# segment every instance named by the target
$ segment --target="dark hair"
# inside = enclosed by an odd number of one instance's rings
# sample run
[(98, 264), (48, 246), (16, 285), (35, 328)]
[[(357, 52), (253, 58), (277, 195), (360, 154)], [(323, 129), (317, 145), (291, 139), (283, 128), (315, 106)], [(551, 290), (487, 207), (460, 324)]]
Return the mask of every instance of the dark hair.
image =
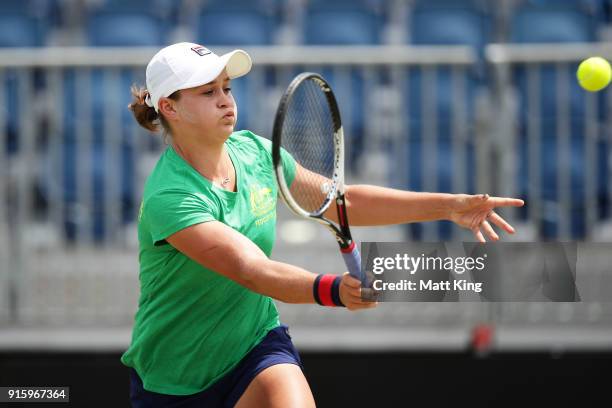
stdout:
[[(154, 108), (147, 105), (144, 99), (150, 94), (145, 88), (132, 85), (130, 90), (133, 98), (131, 103), (128, 105), (128, 109), (131, 110), (137, 122), (143, 127), (151, 132), (155, 132), (159, 131), (161, 126), (165, 133), (170, 133), (170, 128), (168, 123), (163, 116), (157, 112)], [(168, 97), (171, 99), (178, 100), (180, 96), (180, 91), (176, 91)]]

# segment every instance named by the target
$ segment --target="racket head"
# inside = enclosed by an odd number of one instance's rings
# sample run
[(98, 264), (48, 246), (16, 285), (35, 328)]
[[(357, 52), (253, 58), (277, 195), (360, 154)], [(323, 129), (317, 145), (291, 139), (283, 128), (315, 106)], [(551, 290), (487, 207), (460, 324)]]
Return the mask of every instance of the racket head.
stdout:
[[(289, 208), (299, 215), (319, 218), (327, 209), (335, 198), (339, 188), (343, 190), (344, 174), (344, 141), (340, 115), (336, 99), (331, 87), (323, 77), (315, 73), (305, 72), (294, 78), (281, 98), (274, 122), (272, 141), (272, 158), (280, 193)], [(312, 183), (301, 183), (299, 188), (290, 189), (284, 175), (284, 167), (281, 152), (283, 148), (308, 172), (304, 172), (304, 177), (311, 178)]]

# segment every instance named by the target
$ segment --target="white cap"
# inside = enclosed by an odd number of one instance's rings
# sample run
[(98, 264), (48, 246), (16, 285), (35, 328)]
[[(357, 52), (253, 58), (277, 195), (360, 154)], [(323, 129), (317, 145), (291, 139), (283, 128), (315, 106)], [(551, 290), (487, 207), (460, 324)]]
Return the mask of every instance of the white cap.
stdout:
[(146, 73), (146, 83), (149, 94), (146, 99), (147, 105), (158, 110), (158, 102), (161, 97), (167, 97), (178, 90), (186, 89), (203, 85), (212, 81), (225, 69), (230, 79), (236, 78), (245, 75), (250, 71), (252, 64), (250, 56), (244, 50), (235, 50), (219, 57), (204, 46), (192, 43), (182, 42), (165, 47), (155, 54), (147, 66)]

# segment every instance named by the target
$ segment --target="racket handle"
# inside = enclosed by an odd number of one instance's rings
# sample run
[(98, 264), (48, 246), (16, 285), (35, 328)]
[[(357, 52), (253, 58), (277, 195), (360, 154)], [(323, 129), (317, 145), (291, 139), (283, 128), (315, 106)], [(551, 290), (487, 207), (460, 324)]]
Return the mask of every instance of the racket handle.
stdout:
[(346, 266), (350, 275), (363, 282), (361, 268), (361, 258), (359, 250), (357, 246), (353, 240), (349, 247), (341, 249), (342, 255)]

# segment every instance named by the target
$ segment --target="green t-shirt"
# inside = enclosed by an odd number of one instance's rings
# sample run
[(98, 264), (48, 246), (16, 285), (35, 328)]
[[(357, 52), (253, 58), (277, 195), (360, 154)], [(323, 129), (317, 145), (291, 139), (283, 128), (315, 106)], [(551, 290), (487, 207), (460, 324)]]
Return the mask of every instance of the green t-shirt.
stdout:
[[(173, 395), (188, 395), (204, 390), (234, 368), (241, 359), (264, 338), (268, 331), (279, 325), (278, 313), (272, 299), (254, 292), (217, 273), (202, 266), (166, 243), (165, 238), (191, 225), (214, 220), (224, 223), (251, 239), (269, 257), (275, 238), (277, 190), (271, 159), (271, 142), (248, 131), (239, 131), (232, 134), (225, 143), (236, 171), (237, 191), (232, 192), (216, 187), (187, 163), (170, 146), (164, 152), (146, 183), (138, 223), (140, 275), (140, 298), (129, 349), (123, 355), (121, 361), (137, 371), (146, 390)], [(283, 152), (287, 181), (291, 183), (295, 174), (295, 163), (289, 154)]]

